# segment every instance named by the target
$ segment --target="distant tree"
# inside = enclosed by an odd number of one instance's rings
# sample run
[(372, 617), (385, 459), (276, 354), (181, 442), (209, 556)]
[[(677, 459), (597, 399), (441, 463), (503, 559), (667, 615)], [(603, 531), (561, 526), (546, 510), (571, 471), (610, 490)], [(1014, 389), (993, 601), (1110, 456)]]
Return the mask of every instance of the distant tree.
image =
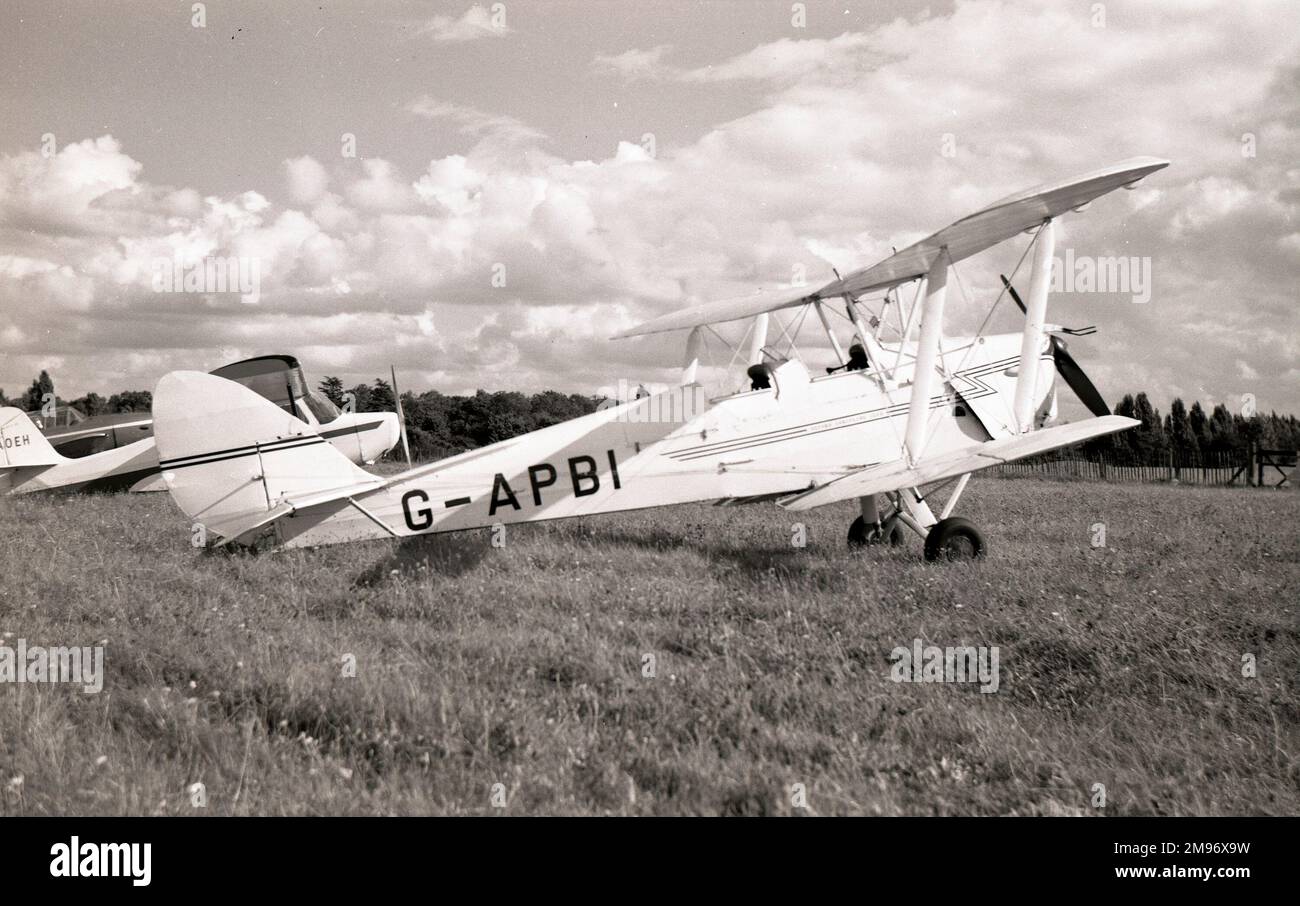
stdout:
[(42, 370), (38, 378), (34, 379), (31, 385), (23, 398), (22, 408), (28, 412), (40, 410), (43, 405), (47, 394), (54, 394), (53, 382), (47, 371)]
[(110, 411), (107, 400), (101, 397), (97, 393), (91, 392), (82, 397), (72, 400), (70, 404), (84, 415), (90, 417), (106, 413)]
[(1224, 452), (1237, 448), (1239, 444), (1235, 425), (1232, 416), (1225, 405), (1221, 403), (1216, 405), (1211, 414), (1209, 422), (1210, 446), (1214, 451)]
[(109, 399), (106, 405), (106, 410), (111, 413), (134, 412), (147, 412), (151, 411), (152, 397), (151, 391), (126, 391), (114, 394)]
[(1188, 415), (1188, 421), (1193, 440), (1199, 450), (1208, 450), (1209, 433), (1208, 428), (1208, 420), (1199, 401), (1194, 401)]
[(1159, 412), (1151, 403), (1145, 392), (1140, 392), (1133, 399), (1133, 417), (1141, 422), (1140, 426), (1129, 433), (1132, 449), (1145, 461), (1152, 461), (1167, 449), (1167, 440), (1164, 433)]
[[(342, 406), (350, 401), (354, 412), (363, 412), (376, 411), (371, 402), (372, 388), (366, 384), (359, 384), (345, 392)], [(350, 394), (351, 400), (347, 399)]]
[(395, 397), (390, 384), (381, 378), (376, 378), (369, 401), (373, 411), (395, 411), (396, 407)]
[(1170, 405), (1170, 410), (1165, 422), (1165, 432), (1173, 449), (1180, 452), (1193, 452), (1197, 449), (1186, 408), (1181, 398), (1175, 398)]
[(1248, 417), (1238, 414), (1233, 416), (1233, 421), (1239, 447), (1261, 446), (1264, 425), (1258, 414)]
[(318, 390), (329, 399), (337, 406), (342, 407), (344, 404), (344, 387), (340, 378), (333, 376), (327, 376), (322, 380), (318, 386)]

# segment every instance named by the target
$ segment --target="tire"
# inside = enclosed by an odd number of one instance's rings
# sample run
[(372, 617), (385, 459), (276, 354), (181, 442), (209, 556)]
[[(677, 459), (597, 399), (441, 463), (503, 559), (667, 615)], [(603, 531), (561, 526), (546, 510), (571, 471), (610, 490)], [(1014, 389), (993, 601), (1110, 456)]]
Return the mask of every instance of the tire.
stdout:
[(878, 530), (875, 524), (868, 525), (860, 515), (851, 525), (848, 534), (848, 542), (851, 547), (858, 547), (887, 544), (892, 547), (898, 547), (903, 545), (905, 541), (905, 526), (897, 519), (893, 518), (886, 520)]
[(966, 519), (958, 517), (952, 517), (940, 521), (928, 531), (925, 542), (925, 560), (930, 561), (940, 561), (971, 560), (983, 558), (988, 553), (985, 539), (973, 523)]

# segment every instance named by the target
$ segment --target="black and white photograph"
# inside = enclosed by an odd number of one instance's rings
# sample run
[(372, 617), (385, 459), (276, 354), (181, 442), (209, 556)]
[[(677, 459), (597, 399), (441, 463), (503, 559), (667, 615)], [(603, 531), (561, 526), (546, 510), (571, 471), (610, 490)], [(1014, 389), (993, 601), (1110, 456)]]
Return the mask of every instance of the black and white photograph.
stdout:
[[(0, 816), (8, 834), (47, 833), (22, 869), (34, 877), (149, 888), (180, 867), (161, 847), (192, 839), (252, 859), (275, 836), (331, 835), (357, 818), (859, 817), (853, 835), (939, 834), (949, 819), (1059, 819), (976, 823), (1032, 845), (1066, 829), (1101, 840), (1083, 860), (1096, 878), (1196, 880), (1234, 891), (1300, 812), (1300, 311), (1300, 5), (1279, 0), (655, 0), (2, 0), (0, 21)], [(422, 826), (378, 819), (353, 836), (423, 834)], [(933, 859), (962, 843), (939, 835)]]

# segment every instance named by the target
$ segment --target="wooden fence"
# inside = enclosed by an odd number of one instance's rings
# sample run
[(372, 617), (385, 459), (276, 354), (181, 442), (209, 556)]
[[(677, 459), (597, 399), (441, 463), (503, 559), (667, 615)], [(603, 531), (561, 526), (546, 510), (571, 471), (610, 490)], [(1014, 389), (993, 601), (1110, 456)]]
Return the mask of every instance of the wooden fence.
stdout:
[[(1143, 461), (1132, 456), (1107, 452), (1086, 454), (1067, 450), (993, 467), (990, 473), (1006, 477), (1047, 477), (1112, 481), (1163, 482), (1210, 485), (1254, 485), (1262, 483), (1263, 465), (1279, 460), (1278, 451), (1227, 451), (1188, 454), (1174, 452)], [(1267, 485), (1278, 486), (1289, 483), (1280, 467)], [(1294, 474), (1295, 454), (1291, 453), (1288, 461), (1290, 474)]]

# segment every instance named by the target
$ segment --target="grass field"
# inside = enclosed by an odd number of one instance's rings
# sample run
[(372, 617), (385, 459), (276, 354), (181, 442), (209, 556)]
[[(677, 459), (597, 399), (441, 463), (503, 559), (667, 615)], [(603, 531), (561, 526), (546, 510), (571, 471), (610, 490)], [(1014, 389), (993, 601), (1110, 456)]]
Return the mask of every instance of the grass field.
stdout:
[[(975, 478), (960, 507), (990, 538), (991, 557), (977, 564), (926, 564), (915, 536), (904, 551), (850, 552), (843, 543), (852, 505), (806, 513), (807, 547), (792, 547), (794, 517), (768, 504), (729, 510), (700, 505), (510, 529), (500, 550), (486, 532), (267, 555), (213, 555), (190, 548), (188, 523), (164, 494), (0, 500), (6, 537), (0, 557), (0, 628), (6, 645), (105, 645), (105, 691), (95, 696), (67, 686), (0, 685), (0, 814), (682, 814), (1300, 814), (1300, 495), (1296, 492)], [(891, 649), (924, 644), (999, 646), (1000, 687), (990, 695), (971, 685), (891, 682)], [(1094, 523), (1106, 524), (1106, 548), (1093, 548)], [(1254, 656), (1256, 676), (1243, 676), (1243, 655)]]

